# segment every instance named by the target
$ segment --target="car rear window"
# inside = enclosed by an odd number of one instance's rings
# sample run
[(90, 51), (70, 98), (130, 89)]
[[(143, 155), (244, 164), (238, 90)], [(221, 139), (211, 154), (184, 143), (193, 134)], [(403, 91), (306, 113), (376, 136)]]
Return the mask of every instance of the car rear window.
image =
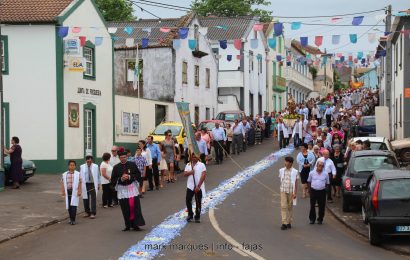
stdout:
[(230, 121), (236, 121), (234, 120), (239, 119), (239, 114), (225, 114), (225, 119), (223, 120)]
[(375, 121), (375, 117), (371, 117), (367, 118), (363, 118), (363, 125), (368, 126), (374, 126), (376, 124)]
[(377, 142), (371, 142), (370, 146), (371, 150), (382, 150), (387, 151), (388, 149), (386, 144), (385, 143)]
[(392, 180), (385, 180), (381, 181), (381, 190), (380, 197), (383, 199), (410, 199), (410, 179), (396, 179)]
[(372, 171), (379, 169), (394, 169), (398, 167), (394, 158), (390, 156), (363, 156), (359, 157), (355, 157), (353, 163), (353, 168), (351, 172), (349, 173), (353, 176), (362, 177), (368, 176)]

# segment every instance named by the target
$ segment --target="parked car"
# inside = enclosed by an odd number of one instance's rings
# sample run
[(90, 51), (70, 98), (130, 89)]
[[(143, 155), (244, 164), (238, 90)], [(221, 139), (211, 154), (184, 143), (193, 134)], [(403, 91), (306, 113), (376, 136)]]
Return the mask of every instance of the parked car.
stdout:
[[(36, 167), (34, 163), (34, 162), (27, 160), (23, 159), (23, 181), (21, 182), (24, 182), (31, 177), (33, 177), (36, 171)], [(8, 184), (12, 183), (11, 175), (10, 170), (11, 163), (10, 161), (10, 157), (8, 156), (7, 155), (4, 159), (4, 166), (5, 170), (6, 184)]]
[(225, 128), (225, 121), (221, 120), (206, 120), (204, 121), (203, 121), (199, 124), (198, 129), (202, 129), (205, 128), (209, 131), (213, 131), (212, 130), (215, 126), (216, 123), (219, 123), (220, 125), (220, 127)]
[(218, 113), (218, 115), (216, 117), (217, 120), (221, 120), (227, 122), (233, 122), (236, 120), (241, 120), (245, 118), (246, 118), (246, 116), (244, 112), (239, 110), (235, 110), (231, 111), (225, 111)]
[(359, 137), (364, 136), (375, 136), (376, 134), (376, 123), (375, 116), (365, 116), (361, 118), (360, 118), (358, 126), (357, 133)]
[(399, 164), (395, 155), (394, 152), (389, 151), (371, 150), (364, 150), (362, 151), (356, 151), (352, 153), (344, 175), (342, 178), (342, 207), (344, 212), (349, 211), (351, 206), (359, 206), (361, 202), (361, 198), (362, 192), (366, 186), (366, 182), (369, 176), (376, 170), (381, 169), (390, 170), (399, 168)]
[[(165, 122), (160, 124), (149, 134), (153, 136), (153, 139), (154, 143), (160, 143), (165, 140), (165, 134), (164, 136), (165, 131), (170, 130), (171, 130), (173, 137), (175, 137), (179, 145), (180, 149), (180, 151), (183, 151), (183, 147), (186, 136), (185, 130), (181, 122), (174, 122), (170, 121), (172, 122)], [(196, 129), (193, 124), (193, 127), (195, 133)]]
[(404, 162), (405, 163), (410, 163), (410, 138), (405, 138), (405, 139), (393, 141), (391, 143), (392, 147), (400, 161)]
[(366, 190), (363, 194), (362, 199), (362, 214), (364, 223), (368, 225), (368, 236), (370, 244), (375, 245), (379, 245), (382, 241), (384, 235), (410, 235), (410, 171), (396, 170), (376, 170), (373, 175), (369, 177), (366, 186)]
[(363, 141), (369, 140), (370, 142), (370, 149), (373, 150), (393, 151), (394, 151), (389, 139), (388, 139), (384, 137), (356, 137), (351, 139), (354, 143), (355, 142), (359, 140)]

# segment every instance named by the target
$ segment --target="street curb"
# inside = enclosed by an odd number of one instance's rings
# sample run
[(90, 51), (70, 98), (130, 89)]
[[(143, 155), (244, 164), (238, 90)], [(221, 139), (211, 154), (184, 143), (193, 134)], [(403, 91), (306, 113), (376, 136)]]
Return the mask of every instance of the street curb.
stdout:
[[(0, 244), (4, 243), (11, 240), (25, 235), (36, 231), (49, 226), (60, 223), (61, 222), (68, 219), (69, 218), (67, 215), (66, 217), (62, 217), (57, 219), (54, 219), (48, 222), (37, 225), (29, 228), (21, 232), (0, 240)], [(85, 212), (83, 211), (78, 213), (77, 212), (77, 216)]]
[[(326, 206), (326, 207), (331, 214), (341, 223), (348, 228), (353, 231), (357, 234), (367, 239), (368, 239), (368, 235), (361, 232), (360, 232), (347, 222), (345, 221), (336, 213), (327, 205)], [(395, 253), (398, 254), (406, 256), (410, 256), (410, 252), (401, 250), (397, 248), (388, 246), (382, 244), (380, 247), (384, 249)]]

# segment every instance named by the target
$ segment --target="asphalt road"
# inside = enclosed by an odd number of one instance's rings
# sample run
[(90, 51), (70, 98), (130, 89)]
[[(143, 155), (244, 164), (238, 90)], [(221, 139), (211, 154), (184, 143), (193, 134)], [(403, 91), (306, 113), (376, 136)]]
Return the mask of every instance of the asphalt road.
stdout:
[[(249, 257), (260, 259), (390, 259), (403, 259), (405, 258), (385, 250), (370, 246), (368, 242), (349, 231), (327, 213), (323, 226), (308, 224), (308, 201), (300, 199), (296, 208), (293, 230), (280, 231), (280, 206), (277, 194), (279, 185), (278, 170), (282, 165), (283, 159), (249, 181), (239, 190), (230, 195), (221, 205), (203, 216), (200, 224), (190, 223), (172, 243), (176, 248), (169, 247), (161, 252), (161, 259), (191, 259), (218, 258), (235, 259)], [(155, 226), (159, 224), (168, 216), (185, 207), (185, 194), (186, 180), (179, 174), (177, 183), (168, 185), (164, 190), (149, 192), (142, 201), (143, 214), (147, 224), (142, 232), (121, 232), (123, 225), (122, 215), (119, 208), (109, 209), (98, 208), (96, 220), (84, 219), (78, 216), (78, 223), (75, 227), (64, 223), (57, 224), (9, 241), (0, 245), (0, 259), (117, 259), (132, 245), (137, 243)], [(262, 145), (238, 156), (234, 157), (235, 162), (226, 160), (222, 165), (208, 167), (207, 190), (211, 190), (222, 181), (235, 175), (239, 170), (254, 163), (274, 151), (272, 139)], [(188, 250), (187, 245), (202, 246), (202, 250)], [(229, 246), (237, 244), (239, 249), (234, 249)], [(55, 211), (64, 211), (63, 205)], [(177, 250), (183, 245), (185, 250)]]

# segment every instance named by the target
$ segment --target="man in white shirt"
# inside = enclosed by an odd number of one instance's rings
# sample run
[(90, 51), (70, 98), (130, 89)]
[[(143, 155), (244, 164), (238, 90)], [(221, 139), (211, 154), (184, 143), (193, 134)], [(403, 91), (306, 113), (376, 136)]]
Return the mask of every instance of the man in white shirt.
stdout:
[(235, 122), (231, 128), (233, 132), (232, 150), (232, 154), (238, 154), (239, 156), (241, 149), (242, 151), (242, 145), (244, 140), (245, 134), (245, 129), (241, 121), (241, 123), (240, 124), (239, 120), (235, 120)]
[[(328, 150), (327, 149), (322, 152), (323, 157), (320, 157), (320, 159), (323, 159), (324, 164), (323, 169), (324, 173), (328, 174), (329, 176), (329, 180), (332, 180), (336, 178), (336, 168), (333, 162), (329, 157), (330, 157), (330, 154)], [(327, 200), (329, 203), (333, 203), (332, 197), (332, 193), (331, 185), (329, 185), (327, 189)]]
[[(113, 167), (121, 162), (120, 161), (118, 154), (118, 148), (117, 146), (113, 146), (111, 150), (111, 155), (110, 159), (109, 164)], [(112, 191), (113, 192), (112, 195), (113, 205), (118, 205), (117, 193), (114, 188)]]
[(97, 164), (93, 163), (93, 156), (87, 154), (86, 159), (86, 163), (80, 166), (80, 176), (82, 184), (83, 198), (83, 202), (85, 214), (84, 217), (89, 217), (94, 220), (96, 213), (96, 199), (99, 191), (101, 187), (101, 182), (99, 168)]
[(215, 123), (215, 127), (212, 130), (213, 142), (214, 150), (215, 148), (216, 162), (217, 164), (222, 163), (223, 159), (223, 147), (225, 147), (226, 143), (226, 139), (225, 131), (224, 129), (220, 127), (219, 123)]
[(198, 156), (193, 153), (191, 156), (191, 162), (188, 163), (185, 168), (184, 175), (187, 179), (186, 204), (188, 211), (188, 216), (187, 221), (190, 222), (193, 220), (194, 216), (192, 208), (192, 198), (195, 197), (196, 208), (195, 211), (195, 222), (200, 224), (201, 205), (202, 201), (202, 197), (206, 195), (205, 192), (205, 184), (204, 182), (206, 178), (206, 165), (199, 161)]

